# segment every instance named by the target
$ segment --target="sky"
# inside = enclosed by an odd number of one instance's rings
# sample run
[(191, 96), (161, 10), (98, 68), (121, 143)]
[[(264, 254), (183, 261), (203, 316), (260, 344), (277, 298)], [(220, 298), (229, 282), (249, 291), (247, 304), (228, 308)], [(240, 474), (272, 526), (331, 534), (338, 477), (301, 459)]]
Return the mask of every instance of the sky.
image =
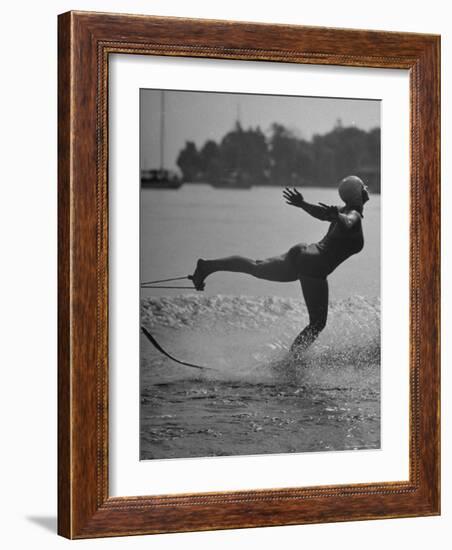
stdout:
[[(200, 149), (209, 138), (219, 142), (225, 134), (233, 128), (238, 119), (244, 129), (259, 126), (264, 133), (268, 133), (272, 124), (276, 122), (292, 130), (297, 136), (310, 140), (314, 134), (323, 134), (331, 131), (340, 119), (343, 126), (354, 126), (366, 130), (380, 126), (380, 100), (282, 96), (209, 92), (171, 91), (166, 90), (164, 94), (164, 147), (163, 152), (165, 168), (176, 169), (177, 156), (187, 141), (194, 141)], [(143, 169), (160, 168), (160, 139), (162, 92), (158, 90), (142, 89), (140, 93), (141, 153), (141, 165)]]

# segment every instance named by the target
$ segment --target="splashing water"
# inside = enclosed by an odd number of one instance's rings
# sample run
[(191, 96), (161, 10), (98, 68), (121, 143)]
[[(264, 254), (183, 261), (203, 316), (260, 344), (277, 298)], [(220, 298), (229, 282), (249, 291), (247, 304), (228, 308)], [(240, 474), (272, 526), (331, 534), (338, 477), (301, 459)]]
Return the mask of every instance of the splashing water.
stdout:
[(380, 301), (356, 297), (331, 304), (327, 326), (318, 339), (302, 356), (289, 352), (290, 345), (298, 333), (307, 323), (307, 313), (302, 302), (280, 297), (211, 296), (187, 295), (142, 299), (141, 323), (154, 334), (163, 347), (179, 358), (216, 369), (202, 372), (180, 366), (163, 356), (143, 339), (141, 350), (141, 459), (337, 450), (380, 447)]

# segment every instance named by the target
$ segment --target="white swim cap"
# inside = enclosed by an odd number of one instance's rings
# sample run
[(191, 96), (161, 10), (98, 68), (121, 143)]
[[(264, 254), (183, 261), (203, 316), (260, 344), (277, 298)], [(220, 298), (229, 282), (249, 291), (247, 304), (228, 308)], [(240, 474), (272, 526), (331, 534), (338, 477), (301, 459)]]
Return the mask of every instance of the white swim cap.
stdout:
[(362, 210), (363, 202), (363, 192), (364, 184), (362, 180), (356, 176), (352, 175), (344, 178), (339, 184), (338, 191), (341, 198), (346, 204), (351, 205), (358, 207)]

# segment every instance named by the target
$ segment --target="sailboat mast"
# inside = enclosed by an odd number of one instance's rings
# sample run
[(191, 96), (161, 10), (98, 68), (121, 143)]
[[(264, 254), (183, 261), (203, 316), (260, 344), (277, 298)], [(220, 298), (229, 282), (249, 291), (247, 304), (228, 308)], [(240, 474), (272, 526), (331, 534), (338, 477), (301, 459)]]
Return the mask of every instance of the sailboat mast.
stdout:
[(160, 170), (164, 170), (164, 141), (165, 137), (164, 133), (165, 129), (165, 123), (164, 119), (165, 113), (165, 99), (164, 92), (162, 89), (161, 96), (161, 106), (160, 129)]

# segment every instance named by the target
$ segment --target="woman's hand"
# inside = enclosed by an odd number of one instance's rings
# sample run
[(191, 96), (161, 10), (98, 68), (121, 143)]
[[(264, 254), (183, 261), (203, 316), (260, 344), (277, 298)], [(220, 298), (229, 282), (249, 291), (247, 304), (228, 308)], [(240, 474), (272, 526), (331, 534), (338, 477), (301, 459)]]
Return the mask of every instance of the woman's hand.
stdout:
[(286, 201), (287, 204), (297, 207), (301, 207), (303, 205), (304, 201), (303, 195), (296, 189), (294, 188), (290, 189), (286, 187), (283, 192), (283, 196)]

